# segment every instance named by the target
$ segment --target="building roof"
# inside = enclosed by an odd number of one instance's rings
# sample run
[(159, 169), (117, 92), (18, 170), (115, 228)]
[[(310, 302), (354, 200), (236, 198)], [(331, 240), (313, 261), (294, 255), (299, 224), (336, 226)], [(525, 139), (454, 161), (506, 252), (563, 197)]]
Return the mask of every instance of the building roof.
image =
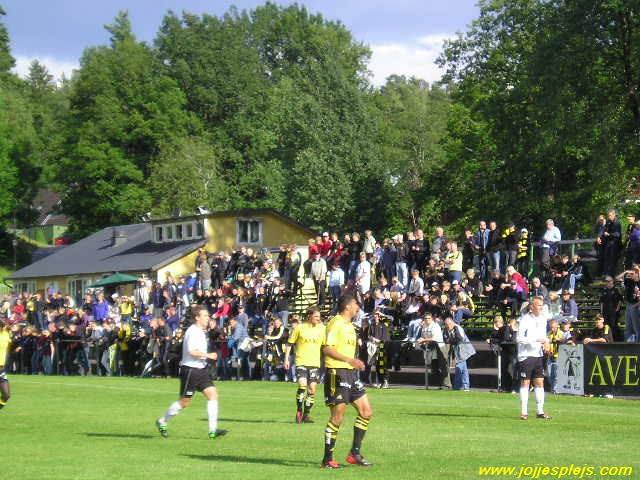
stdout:
[(50, 225), (56, 225), (65, 226), (69, 224), (69, 218), (65, 215), (59, 212), (61, 204), (61, 196), (57, 193), (53, 191), (45, 189), (40, 189), (37, 193), (32, 204), (32, 209), (37, 212), (37, 218), (34, 225), (41, 225), (39, 226)]
[(260, 215), (272, 215), (280, 220), (304, 231), (311, 236), (315, 237), (318, 233), (299, 222), (271, 208), (261, 208), (259, 209), (244, 209), (221, 211), (212, 211), (206, 214), (186, 215), (174, 217), (157, 218), (159, 219), (152, 218), (151, 221), (154, 224), (159, 224), (171, 222), (194, 220), (205, 218), (211, 218), (231, 216), (242, 217), (250, 217)]
[[(148, 223), (136, 224), (105, 228), (36, 262), (15, 272), (9, 279), (18, 279), (89, 274), (112, 272), (138, 272), (158, 269), (180, 258), (205, 244), (206, 239), (167, 243), (152, 243), (151, 238), (152, 225)], [(112, 247), (114, 230), (122, 236), (122, 243)]]

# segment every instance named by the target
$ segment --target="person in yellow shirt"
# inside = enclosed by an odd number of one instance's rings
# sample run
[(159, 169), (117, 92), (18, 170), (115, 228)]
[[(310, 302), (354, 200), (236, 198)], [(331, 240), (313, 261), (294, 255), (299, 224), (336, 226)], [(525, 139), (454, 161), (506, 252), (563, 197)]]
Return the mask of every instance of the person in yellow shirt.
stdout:
[(10, 386), (5, 369), (5, 365), (10, 345), (12, 340), (10, 332), (3, 321), (0, 320), (0, 409), (4, 408), (10, 397)]
[(296, 416), (296, 423), (313, 423), (309, 415), (315, 401), (316, 386), (318, 382), (322, 347), (325, 342), (325, 327), (322, 323), (320, 311), (317, 307), (312, 307), (307, 310), (307, 321), (295, 327), (288, 340), (285, 356), (285, 369), (290, 370), (289, 360), (291, 348), (295, 345), (295, 362), (298, 381), (298, 388), (296, 394), (297, 411)]
[(463, 253), (458, 250), (457, 242), (450, 242), (448, 252), (445, 259), (445, 266), (447, 266), (451, 281), (455, 281), (457, 280), (460, 284), (462, 281), (463, 259)]
[(346, 461), (352, 465), (369, 466), (373, 465), (363, 457), (360, 451), (362, 442), (368, 427), (373, 412), (363, 384), (359, 379), (358, 371), (364, 369), (364, 363), (356, 357), (358, 348), (356, 331), (352, 321), (357, 314), (360, 308), (355, 298), (351, 295), (343, 295), (338, 301), (338, 314), (327, 324), (325, 345), (323, 349), (327, 371), (325, 382), (325, 402), (330, 408), (330, 418), (326, 425), (324, 437), (324, 456), (321, 467), (335, 469), (342, 466), (334, 460), (333, 455), (340, 426), (343, 422), (347, 404), (351, 404), (358, 412), (354, 427), (354, 435), (351, 450)]

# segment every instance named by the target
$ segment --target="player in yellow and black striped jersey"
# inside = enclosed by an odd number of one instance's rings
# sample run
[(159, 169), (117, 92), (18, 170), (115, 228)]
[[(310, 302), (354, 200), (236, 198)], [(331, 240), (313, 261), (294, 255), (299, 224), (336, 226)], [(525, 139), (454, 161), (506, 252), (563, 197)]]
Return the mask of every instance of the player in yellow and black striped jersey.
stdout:
[(296, 423), (313, 423), (309, 415), (315, 401), (316, 386), (318, 381), (322, 347), (325, 342), (325, 327), (321, 321), (320, 309), (312, 306), (307, 312), (307, 321), (295, 327), (288, 339), (285, 356), (285, 370), (289, 369), (289, 358), (291, 349), (295, 344), (295, 361), (298, 380), (298, 388), (296, 394), (296, 403), (297, 407), (296, 418)]
[(8, 328), (6, 327), (5, 323), (0, 320), (0, 409), (4, 408), (10, 397), (10, 387), (5, 368), (5, 364), (11, 342), (11, 335)]
[(327, 325), (326, 339), (324, 349), (327, 372), (325, 379), (325, 400), (331, 411), (331, 415), (325, 429), (325, 445), (322, 466), (326, 468), (340, 468), (340, 464), (334, 460), (333, 455), (338, 433), (343, 421), (347, 403), (353, 405), (358, 413), (355, 423), (352, 447), (347, 459), (347, 463), (363, 466), (373, 465), (365, 459), (360, 452), (363, 439), (367, 430), (372, 414), (372, 409), (362, 383), (359, 379), (358, 370), (364, 370), (364, 363), (356, 357), (357, 351), (357, 335), (352, 320), (357, 314), (360, 308), (355, 298), (350, 295), (343, 295), (338, 302), (338, 313)]

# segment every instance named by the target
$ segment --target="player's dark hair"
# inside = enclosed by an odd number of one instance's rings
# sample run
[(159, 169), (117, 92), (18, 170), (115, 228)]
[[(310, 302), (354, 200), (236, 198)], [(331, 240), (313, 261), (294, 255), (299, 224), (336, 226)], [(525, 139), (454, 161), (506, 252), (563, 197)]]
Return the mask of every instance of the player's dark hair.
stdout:
[(314, 313), (321, 313), (321, 311), (319, 307), (314, 305), (315, 306), (310, 306), (306, 311), (306, 316), (308, 320)]
[(337, 311), (339, 312), (343, 312), (351, 302), (356, 300), (354, 296), (349, 294), (346, 294), (341, 296), (338, 300), (337, 307)]

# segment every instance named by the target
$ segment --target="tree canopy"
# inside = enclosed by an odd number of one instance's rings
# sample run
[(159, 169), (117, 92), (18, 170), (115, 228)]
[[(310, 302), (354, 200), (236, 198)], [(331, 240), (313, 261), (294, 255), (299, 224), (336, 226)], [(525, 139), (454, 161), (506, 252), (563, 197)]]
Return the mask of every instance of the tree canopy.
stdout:
[(105, 27), (110, 36), (108, 44), (85, 48), (78, 70), (69, 79), (56, 83), (44, 65), (35, 61), (23, 80), (11, 72), (15, 64), (0, 7), (0, 183), (0, 223), (8, 223), (15, 214), (24, 226), (34, 219), (29, 207), (38, 188), (47, 187), (62, 193), (64, 210), (71, 218), (73, 231), (79, 236), (109, 225), (134, 222), (140, 214), (168, 215), (176, 206), (188, 210), (202, 204), (214, 210), (270, 206), (313, 228), (345, 231), (369, 228), (382, 235), (443, 225), (454, 234), (483, 217), (540, 229), (544, 218), (556, 217), (567, 234), (589, 233), (595, 215), (637, 194), (640, 117), (640, 9), (635, 3), (612, 0), (481, 0), (479, 17), (460, 35), (446, 43), (439, 61), (446, 73), (442, 83), (433, 86), (420, 79), (393, 75), (378, 89), (370, 84), (367, 68), (371, 52), (345, 26), (297, 5), (282, 6), (268, 3), (246, 12), (231, 8), (223, 16), (166, 13), (151, 44), (138, 40), (126, 11)]

